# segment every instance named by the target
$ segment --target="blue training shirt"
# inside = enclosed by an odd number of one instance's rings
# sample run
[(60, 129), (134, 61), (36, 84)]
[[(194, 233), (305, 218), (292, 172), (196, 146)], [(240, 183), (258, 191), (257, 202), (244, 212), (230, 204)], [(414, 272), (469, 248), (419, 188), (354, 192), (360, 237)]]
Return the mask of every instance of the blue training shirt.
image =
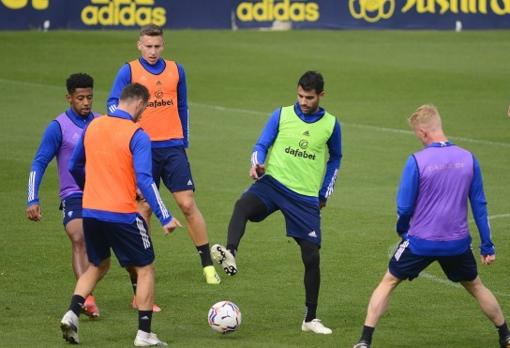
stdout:
[[(342, 157), (341, 134), (341, 128), (339, 123), (336, 119), (333, 132), (327, 142), (329, 153), (329, 158), (327, 162), (325, 175), (322, 186), (318, 195), (320, 201), (325, 202), (333, 192)], [(273, 112), (265, 126), (257, 142), (254, 147), (251, 159), (252, 165), (263, 164), (266, 159), (268, 151), (275, 141), (278, 134), (281, 109), (280, 107)], [(313, 123), (324, 117), (325, 111), (322, 107), (316, 113), (310, 114), (303, 113), (298, 103), (294, 104), (294, 110), (300, 119), (308, 123)], [(286, 191), (291, 191), (282, 184), (278, 182)], [(305, 199), (309, 200), (311, 199), (301, 195)]]
[[(133, 156), (133, 163), (137, 185), (141, 192), (160, 221), (162, 226), (168, 223), (172, 220), (172, 216), (163, 203), (152, 177), (152, 160), (150, 140), (147, 134), (142, 129), (138, 129), (134, 134), (130, 142), (130, 149)], [(85, 176), (85, 151), (83, 142), (86, 131), (85, 129), (80, 140), (76, 146), (69, 164), (69, 168), (71, 173), (80, 187), (84, 188)], [(137, 213), (121, 213), (102, 211), (90, 209), (83, 209), (83, 216), (97, 219), (103, 221), (126, 223), (132, 223), (136, 220)], [(109, 112), (106, 117), (117, 117), (132, 120), (131, 114), (117, 108), (114, 112)]]
[[(399, 186), (399, 190), (397, 196), (397, 211), (398, 217), (396, 225), (396, 229), (397, 233), (405, 238), (409, 229), (410, 221), (414, 211), (419, 190), (419, 171), (414, 155), (410, 155), (405, 164)], [(489, 255), (494, 254), (494, 246), (491, 240), (491, 232), (488, 220), (487, 202), (485, 197), (482, 177), (480, 165), (476, 158), (473, 155), (473, 178), (470, 186), (469, 195), (473, 216), (479, 232), (481, 243), (480, 247), (482, 255)], [(427, 146), (436, 147), (445, 146), (440, 143), (433, 143)], [(457, 252), (455, 243), (452, 243), (452, 253)], [(454, 145), (448, 142), (447, 145)], [(428, 246), (422, 245), (426, 248)]]
[[(32, 162), (30, 174), (34, 178), (29, 183), (28, 192), (30, 192), (27, 202), (28, 206), (39, 203), (39, 189), (46, 169), (49, 164), (56, 155), (57, 155), (62, 144), (62, 131), (57, 120), (52, 120), (44, 132), (41, 142)], [(70, 106), (65, 112), (67, 115), (76, 126), (83, 129), (95, 118), (92, 112), (86, 117), (79, 116)], [(68, 196), (82, 196), (81, 191)]]
[[(177, 87), (177, 104), (179, 117), (183, 128), (183, 139), (174, 139), (163, 141), (152, 142), (152, 147), (166, 147), (183, 146), (187, 148), (189, 145), (189, 118), (187, 98), (187, 88), (185, 71), (181, 64), (176, 63), (179, 76), (179, 81)], [(108, 112), (113, 112), (117, 108), (122, 90), (126, 86), (131, 84), (131, 67), (127, 62), (119, 70), (113, 84), (107, 103), (107, 108)], [(150, 64), (140, 56), (139, 60), (143, 67), (152, 74), (157, 75), (163, 72), (166, 66), (164, 59), (159, 59), (157, 63), (153, 65)]]

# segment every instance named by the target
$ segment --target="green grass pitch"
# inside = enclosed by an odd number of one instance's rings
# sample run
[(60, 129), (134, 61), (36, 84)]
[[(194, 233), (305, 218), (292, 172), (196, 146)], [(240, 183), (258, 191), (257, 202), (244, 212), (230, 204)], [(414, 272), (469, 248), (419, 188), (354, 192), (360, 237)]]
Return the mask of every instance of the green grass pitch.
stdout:
[[(506, 314), (510, 316), (509, 268), (510, 264), (510, 119), (505, 115), (510, 98), (510, 31), (465, 32), (317, 31), (272, 32), (166, 31), (166, 57), (182, 62), (187, 72), (191, 118), (191, 145), (189, 155), (197, 186), (196, 199), (206, 219), (211, 242), (226, 242), (226, 229), (235, 199), (251, 184), (247, 174), (252, 147), (270, 113), (277, 107), (294, 103), (297, 79), (306, 70), (315, 69), (324, 73), (327, 93), (322, 104), (342, 122), (344, 158), (334, 194), (323, 213), (322, 281), (318, 316), (335, 331), (329, 337), (300, 332), (304, 301), (302, 266), (296, 244), (285, 237), (283, 217), (277, 213), (260, 224), (249, 224), (238, 257), (239, 274), (233, 279), (223, 275), (221, 286), (206, 286), (196, 252), (184, 228), (165, 239), (153, 220), (157, 275), (156, 298), (163, 311), (154, 315), (153, 330), (174, 347), (350, 347), (359, 337), (369, 297), (387, 267), (389, 249), (398, 241), (394, 230), (396, 189), (406, 157), (421, 147), (407, 127), (406, 119), (421, 103), (436, 103), (443, 116), (445, 130), (454, 142), (474, 152), (481, 162), (498, 260), (492, 266), (479, 268), (482, 279), (495, 292)], [(74, 289), (70, 244), (61, 226), (55, 165), (48, 167), (40, 192), (44, 219), (38, 224), (28, 221), (24, 216), (28, 171), (42, 133), (49, 121), (66, 108), (64, 83), (69, 73), (88, 72), (95, 78), (95, 110), (102, 113), (112, 80), (121, 64), (137, 56), (135, 32), (59, 32), (0, 32), (0, 106), (2, 121), (0, 132), (0, 203), (3, 221), (0, 228), (0, 347), (56, 347), (64, 345), (58, 325)], [(437, 265), (432, 267), (420, 278), (399, 287), (374, 336), (374, 347), (496, 347), (496, 332), (467, 293), (447, 282)], [(80, 333), (83, 347), (123, 347), (132, 345), (136, 328), (136, 312), (129, 307), (132, 294), (127, 274), (114, 261), (110, 272), (94, 291), (103, 316), (96, 323), (82, 317)], [(239, 332), (222, 337), (207, 326), (207, 312), (211, 304), (228, 298), (240, 306), (244, 320)], [(179, 218), (184, 221), (165, 189), (162, 196)], [(471, 222), (475, 250), (478, 255), (478, 233)]]

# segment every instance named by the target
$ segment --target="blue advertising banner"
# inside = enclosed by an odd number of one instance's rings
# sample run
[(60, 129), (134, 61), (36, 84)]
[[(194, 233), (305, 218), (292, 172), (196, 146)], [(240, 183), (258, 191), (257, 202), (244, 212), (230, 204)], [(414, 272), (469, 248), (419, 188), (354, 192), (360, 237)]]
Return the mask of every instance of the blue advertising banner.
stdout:
[(487, 29), (510, 28), (510, 0), (341, 0), (243, 0), (235, 2), (235, 25), (239, 28), (311, 28), (348, 29), (452, 29)]
[(489, 29), (510, 28), (510, 0), (0, 0), (0, 29), (8, 30), (39, 29), (133, 29), (151, 23), (157, 24), (168, 28), (224, 29), (263, 28), (286, 29), (429, 29)]
[(231, 14), (232, 0), (110, 0), (0, 0), (0, 29), (122, 29), (132, 29), (152, 23), (169, 28), (212, 28), (223, 29), (231, 27)]

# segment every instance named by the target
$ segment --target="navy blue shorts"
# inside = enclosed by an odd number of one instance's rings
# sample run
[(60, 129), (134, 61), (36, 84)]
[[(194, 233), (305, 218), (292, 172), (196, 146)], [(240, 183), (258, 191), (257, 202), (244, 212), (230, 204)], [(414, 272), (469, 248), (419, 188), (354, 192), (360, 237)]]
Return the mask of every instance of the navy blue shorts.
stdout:
[(275, 185), (269, 177), (265, 176), (254, 183), (245, 193), (250, 193), (255, 195), (263, 201), (267, 208), (266, 213), (251, 219), (251, 221), (258, 222), (263, 220), (275, 211), (280, 210), (285, 217), (287, 236), (309, 241), (320, 246), (321, 242), (320, 213), (319, 203), (311, 202), (298, 199), (279, 187)]
[(155, 182), (159, 189), (160, 181), (162, 180), (166, 187), (172, 192), (176, 192), (190, 190), (195, 190), (194, 183), (191, 173), (190, 165), (184, 147), (168, 147), (164, 148), (152, 148), (152, 173)]
[(443, 271), (451, 282), (473, 281), (477, 276), (477, 265), (471, 249), (461, 254), (452, 256), (422, 256), (413, 254), (409, 248), (409, 241), (402, 241), (389, 262), (389, 272), (394, 276), (402, 280), (408, 279), (411, 280), (415, 278), (427, 267), (434, 261), (438, 261)]
[(64, 227), (73, 219), (82, 219), (82, 196), (72, 196), (67, 198), (66, 198), (61, 201), (61, 208), (63, 215), (63, 223)]
[(88, 258), (91, 263), (97, 266), (104, 260), (111, 256), (110, 248), (113, 250), (119, 262), (122, 267), (131, 266), (143, 267), (150, 264), (154, 261), (155, 257), (151, 239), (148, 233), (147, 225), (141, 216), (137, 216), (136, 221), (131, 224), (108, 222), (86, 217), (83, 219), (84, 233)]

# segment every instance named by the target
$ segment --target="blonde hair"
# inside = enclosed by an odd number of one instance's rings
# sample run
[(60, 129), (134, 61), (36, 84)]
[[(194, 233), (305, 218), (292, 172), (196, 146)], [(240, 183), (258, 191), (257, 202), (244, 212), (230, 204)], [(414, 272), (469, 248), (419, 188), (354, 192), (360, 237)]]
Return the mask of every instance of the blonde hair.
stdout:
[(408, 119), (409, 125), (414, 129), (420, 127), (431, 131), (442, 130), (442, 124), (441, 117), (438, 110), (434, 105), (430, 104), (426, 104), (417, 108), (417, 109)]

